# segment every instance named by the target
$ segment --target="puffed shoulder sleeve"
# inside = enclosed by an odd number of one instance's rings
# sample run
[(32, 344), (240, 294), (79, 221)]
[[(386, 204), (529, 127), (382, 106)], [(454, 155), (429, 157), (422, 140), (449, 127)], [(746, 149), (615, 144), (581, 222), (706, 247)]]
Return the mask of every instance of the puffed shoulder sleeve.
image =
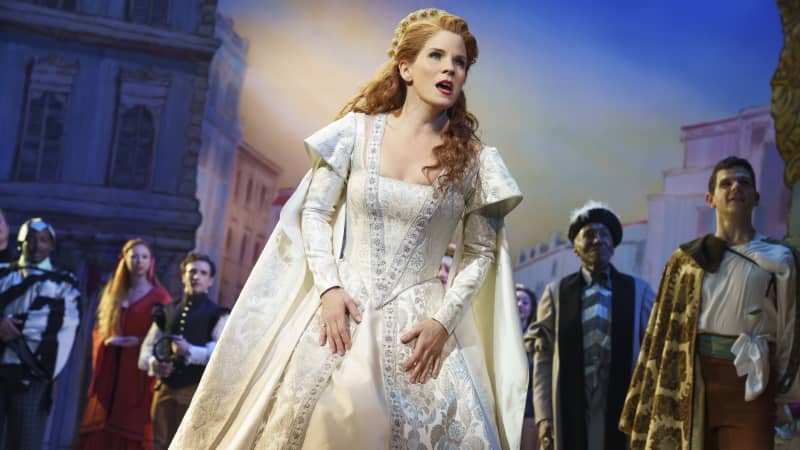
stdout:
[(467, 198), (466, 214), (476, 211), (487, 217), (502, 218), (517, 206), (522, 201), (522, 194), (516, 182), (501, 157), (497, 149), (493, 147), (484, 147), (480, 153), (479, 162)]
[(304, 140), (306, 150), (312, 162), (312, 166), (316, 167), (321, 160), (332, 168), (334, 172), (342, 178), (346, 179), (349, 171), (351, 155), (355, 144), (357, 119), (356, 113), (351, 112), (314, 133)]

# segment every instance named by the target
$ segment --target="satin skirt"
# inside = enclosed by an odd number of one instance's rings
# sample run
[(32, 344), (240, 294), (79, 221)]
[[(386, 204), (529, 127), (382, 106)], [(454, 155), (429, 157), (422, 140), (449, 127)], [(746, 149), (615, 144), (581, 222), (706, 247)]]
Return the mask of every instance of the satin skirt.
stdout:
[[(445, 345), (443, 366), (439, 377), (424, 384), (411, 384), (401, 365), (412, 353), (413, 343), (403, 344), (399, 338), (420, 320), (429, 317), (444, 293), (438, 279), (409, 289), (390, 303), (379, 308), (369, 304), (360, 306), (362, 321), (359, 325), (350, 320), (352, 347), (343, 357), (332, 354), (328, 346), (319, 346), (320, 310), (316, 312), (303, 333), (290, 359), (258, 440), (257, 448), (347, 449), (432, 448), (453, 448), (488, 449), (499, 448), (499, 438), (493, 415), (469, 372), (455, 338), (451, 337)], [(353, 298), (366, 298), (357, 294)]]

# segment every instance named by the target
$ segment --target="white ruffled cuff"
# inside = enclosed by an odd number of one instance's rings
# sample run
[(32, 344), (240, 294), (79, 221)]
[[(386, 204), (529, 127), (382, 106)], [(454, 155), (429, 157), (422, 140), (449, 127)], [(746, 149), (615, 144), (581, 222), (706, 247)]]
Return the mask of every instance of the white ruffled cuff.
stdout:
[(765, 335), (750, 336), (750, 335), (743, 333), (737, 339), (731, 347), (731, 352), (735, 355), (734, 364), (738, 376), (747, 376), (746, 382), (745, 401), (751, 401), (759, 396), (765, 389), (769, 379), (769, 349), (768, 342)]

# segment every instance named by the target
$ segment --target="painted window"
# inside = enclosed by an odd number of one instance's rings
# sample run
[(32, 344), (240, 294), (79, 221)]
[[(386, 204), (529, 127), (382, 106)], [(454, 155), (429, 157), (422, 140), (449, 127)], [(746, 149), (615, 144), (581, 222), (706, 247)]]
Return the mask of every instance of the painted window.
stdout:
[(267, 189), (265, 185), (261, 186), (260, 196), (259, 209), (262, 211), (266, 209), (267, 208), (266, 201), (266, 195)]
[(260, 254), (263, 249), (264, 245), (262, 241), (260, 240), (255, 243), (255, 245), (252, 257), (252, 265), (255, 265)]
[(170, 0), (128, 0), (128, 18), (131, 22), (150, 25), (169, 25), (169, 18)]
[(240, 249), (239, 253), (239, 257), (238, 259), (240, 263), (244, 263), (245, 259), (245, 255), (247, 247), (248, 247), (249, 233), (245, 232), (245, 233), (242, 237)]
[(251, 205), (251, 201), (253, 186), (253, 181), (252, 176), (248, 178), (246, 193), (244, 204), (244, 206), (248, 209), (249, 209)]
[(56, 54), (35, 59), (30, 66), (22, 125), (19, 135), (14, 167), (13, 178), (19, 181), (59, 181), (61, 177), (62, 164), (64, 156), (64, 134), (68, 108), (74, 77), (78, 69), (77, 62), (66, 60)]
[(78, 0), (35, 0), (34, 3), (47, 7), (61, 9), (71, 11), (77, 10), (77, 6)]
[(240, 188), (242, 180), (242, 174), (241, 170), (237, 170), (236, 175), (236, 179), (233, 198), (234, 198), (234, 202), (238, 201), (238, 200), (240, 196)]
[(62, 156), (62, 142), (64, 126), (66, 97), (50, 92), (44, 92), (40, 97), (30, 99), (28, 106), (22, 141), (17, 156), (16, 179), (20, 181), (59, 181)]
[(134, 69), (123, 69), (120, 74), (120, 88), (114, 134), (107, 175), (107, 185), (119, 188), (141, 190), (148, 190), (152, 187), (158, 148), (160, 123), (169, 86), (169, 75), (152, 70)]
[(114, 187), (143, 190), (150, 187), (155, 138), (155, 128), (153, 116), (147, 108), (142, 105), (138, 105), (128, 109), (121, 114), (120, 123), (117, 129), (117, 148), (114, 159), (110, 185)]

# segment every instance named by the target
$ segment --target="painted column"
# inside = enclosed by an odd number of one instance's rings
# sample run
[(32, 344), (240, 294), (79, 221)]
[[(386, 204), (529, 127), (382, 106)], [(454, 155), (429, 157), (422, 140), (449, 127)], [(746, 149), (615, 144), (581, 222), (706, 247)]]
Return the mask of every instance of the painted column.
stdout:
[(786, 164), (784, 180), (792, 192), (792, 197), (788, 220), (788, 237), (795, 246), (800, 245), (800, 0), (777, 0), (784, 34), (784, 46), (781, 52), (778, 66), (771, 82), (772, 88), (772, 114), (775, 125), (777, 147)]

